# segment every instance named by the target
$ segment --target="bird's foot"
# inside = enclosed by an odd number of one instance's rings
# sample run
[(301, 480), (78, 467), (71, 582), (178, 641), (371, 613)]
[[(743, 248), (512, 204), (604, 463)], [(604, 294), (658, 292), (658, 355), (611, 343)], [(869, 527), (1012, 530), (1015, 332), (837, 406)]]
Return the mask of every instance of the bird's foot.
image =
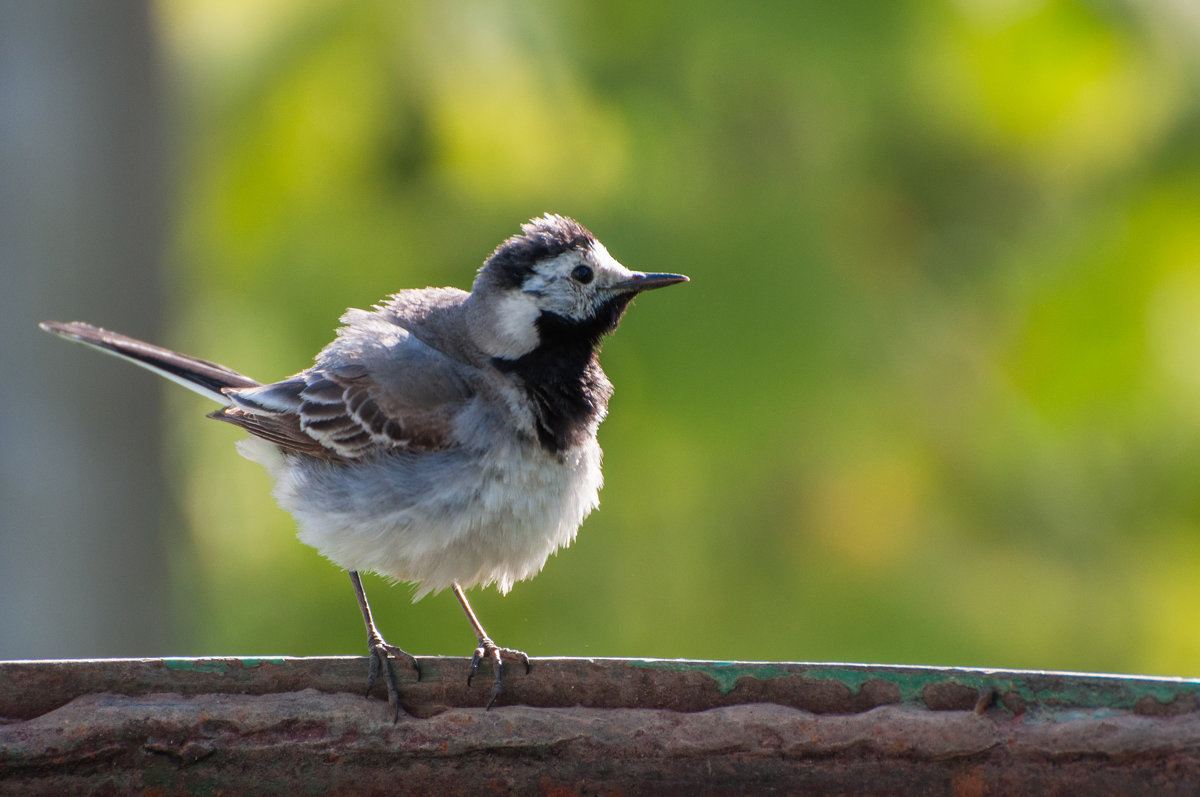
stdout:
[(531, 667), (528, 655), (521, 651), (497, 646), (488, 636), (481, 636), (479, 640), (479, 645), (472, 654), (467, 682), (469, 686), (478, 669), (480, 664), (485, 658), (493, 661), (494, 676), (493, 685), (486, 708), (490, 709), (502, 691), (502, 682), (504, 669), (503, 658), (508, 658), (523, 662), (527, 674)]
[(368, 645), (370, 661), (366, 692), (368, 697), (381, 671), (385, 674), (389, 703), (394, 711), (393, 723), (397, 722), (401, 711), (398, 688), (390, 662), (391, 658), (402, 659), (414, 670), (419, 682), (421, 675), (420, 667), (415, 657), (398, 647), (387, 643), (378, 634), (371, 634), (368, 639)]

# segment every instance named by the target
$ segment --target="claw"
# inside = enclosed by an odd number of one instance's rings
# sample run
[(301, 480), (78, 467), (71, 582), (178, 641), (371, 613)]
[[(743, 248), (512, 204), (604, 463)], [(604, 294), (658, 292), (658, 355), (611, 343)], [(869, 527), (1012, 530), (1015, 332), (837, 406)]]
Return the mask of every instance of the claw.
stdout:
[(393, 724), (398, 721), (401, 709), (395, 677), (391, 667), (389, 657), (403, 659), (415, 670), (418, 682), (422, 674), (416, 658), (400, 648), (386, 643), (376, 628), (358, 571), (350, 571), (349, 573), (368, 634), (368, 648), (370, 660), (366, 693), (368, 697), (381, 671), (385, 674), (389, 703), (394, 709)]
[(373, 636), (368, 638), (368, 647), (370, 660), (366, 693), (367, 698), (382, 670), (385, 675), (389, 703), (394, 710), (393, 723), (397, 723), (401, 712), (398, 689), (394, 673), (391, 667), (391, 658), (403, 659), (413, 668), (419, 682), (421, 675), (420, 667), (415, 657), (398, 647), (388, 644), (380, 636)]
[(527, 654), (521, 651), (497, 646), (490, 638), (484, 636), (479, 639), (479, 645), (472, 654), (467, 680), (468, 687), (485, 657), (493, 662), (494, 676), (493, 684), (489, 699), (486, 705), (487, 710), (492, 707), (501, 693), (504, 669), (503, 659), (507, 657), (521, 661), (525, 666), (526, 673), (530, 672), (531, 666)]
[(492, 660), (495, 674), (494, 682), (486, 708), (490, 709), (502, 691), (503, 668), (503, 657), (517, 659), (523, 662), (528, 673), (531, 668), (528, 655), (521, 651), (497, 646), (486, 633), (470, 605), (460, 584), (455, 581), (452, 586), (453, 591), (476, 634), (479, 645), (473, 653), (468, 674), (467, 682), (469, 686), (479, 666), (486, 657)]

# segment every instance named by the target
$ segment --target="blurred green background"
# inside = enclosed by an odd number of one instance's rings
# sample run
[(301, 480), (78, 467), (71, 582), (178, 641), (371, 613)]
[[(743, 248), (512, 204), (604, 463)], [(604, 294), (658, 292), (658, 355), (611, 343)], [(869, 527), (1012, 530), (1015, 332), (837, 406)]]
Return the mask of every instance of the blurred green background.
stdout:
[[(471, 600), (494, 639), (532, 654), (863, 661), (1200, 675), (1200, 7), (1188, 2), (1005, 0), (782, 2), (269, 2), (163, 0), (152, 5), (174, 166), (167, 254), (167, 343), (270, 381), (301, 369), (330, 337), (338, 314), (408, 286), (469, 285), (482, 258), (525, 219), (548, 210), (578, 217), (631, 269), (686, 272), (692, 284), (641, 298), (602, 354), (617, 391), (601, 433), (607, 485), (576, 543), (506, 597), (476, 589)], [(173, 655), (360, 653), (365, 639), (346, 575), (295, 540), (292, 520), (273, 504), (266, 474), (234, 453), (237, 430), (204, 420), (205, 401), (167, 385), (165, 460), (172, 506), (187, 529), (169, 540)], [(469, 654), (475, 640), (448, 593), (410, 605), (411, 589), (370, 578), (365, 585), (385, 637), (415, 653)]]

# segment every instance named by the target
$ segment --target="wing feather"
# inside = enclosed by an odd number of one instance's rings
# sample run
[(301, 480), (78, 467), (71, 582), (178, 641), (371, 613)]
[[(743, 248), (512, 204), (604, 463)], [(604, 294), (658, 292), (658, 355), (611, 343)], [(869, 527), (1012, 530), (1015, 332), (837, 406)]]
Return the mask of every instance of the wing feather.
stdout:
[(337, 339), (319, 355), (316, 366), (288, 379), (265, 386), (225, 390), (233, 406), (215, 415), (284, 447), (312, 455), (314, 442), (327, 458), (352, 460), (390, 449), (437, 450), (453, 446), (454, 417), (475, 392), (468, 366), (434, 349), (392, 322), (384, 335), (367, 336), (341, 330)]

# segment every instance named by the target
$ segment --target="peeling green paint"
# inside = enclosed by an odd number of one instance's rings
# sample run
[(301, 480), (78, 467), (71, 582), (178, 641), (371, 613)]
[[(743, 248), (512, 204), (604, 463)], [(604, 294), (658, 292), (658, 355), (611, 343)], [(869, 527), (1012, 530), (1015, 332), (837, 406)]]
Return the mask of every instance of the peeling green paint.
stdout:
[(912, 702), (920, 697), (921, 691), (930, 680), (924, 677), (924, 673), (914, 673), (899, 671), (879, 671), (855, 668), (821, 667), (817, 668), (806, 668), (797, 675), (818, 680), (835, 680), (848, 687), (852, 695), (858, 695), (867, 682), (877, 680), (893, 684), (899, 688), (902, 702)]
[(237, 662), (245, 669), (255, 668), (265, 663), (276, 664), (282, 664), (286, 661), (281, 657), (266, 658), (262, 657), (244, 657), (231, 659), (197, 658), (166, 658), (162, 661), (168, 669), (180, 671), (187, 671), (199, 673), (213, 673), (223, 675), (227, 673), (231, 663)]
[(902, 703), (924, 704), (924, 690), (931, 686), (943, 684), (959, 685), (978, 691), (993, 689), (997, 695), (1015, 694), (1032, 704), (1085, 707), (1100, 707), (1124, 710), (1131, 710), (1138, 700), (1148, 696), (1166, 704), (1180, 696), (1195, 695), (1200, 700), (1200, 682), (1170, 679), (1159, 679), (1092, 674), (1037, 672), (977, 672), (949, 669), (826, 668), (802, 669), (798, 674), (805, 677), (837, 680), (857, 693), (867, 681), (878, 680), (893, 684), (899, 688)]
[(172, 670), (202, 673), (214, 673), (223, 674), (227, 671), (228, 663), (221, 659), (187, 659), (167, 658), (162, 660), (167, 668)]
[(1200, 680), (1098, 674), (1031, 671), (999, 671), (925, 667), (854, 665), (813, 665), (777, 663), (628, 659), (627, 664), (632, 667), (662, 670), (678, 673), (701, 672), (712, 678), (721, 694), (732, 693), (741, 677), (765, 680), (789, 677), (836, 681), (849, 689), (852, 695), (858, 695), (868, 682), (877, 681), (893, 685), (898, 689), (901, 703), (924, 706), (925, 689), (939, 685), (957, 685), (980, 692), (990, 689), (997, 695), (1014, 694), (1034, 706), (1066, 708), (1097, 708), (1124, 711), (1132, 710), (1139, 700), (1150, 697), (1165, 705), (1181, 698), (1193, 697), (1200, 703)]
[(1091, 676), (1084, 674), (1067, 674), (1047, 673), (1021, 678), (1002, 677), (995, 679), (997, 690), (1012, 692), (1033, 703), (1066, 706), (1092, 706), (1126, 710), (1132, 709), (1139, 700), (1150, 697), (1165, 705), (1180, 697), (1194, 696), (1200, 699), (1200, 682), (1193, 680), (1160, 679), (1114, 676)]
[(769, 664), (738, 662), (630, 659), (627, 664), (635, 667), (664, 670), (678, 673), (689, 672), (701, 672), (708, 675), (717, 683), (718, 689), (722, 694), (727, 694), (733, 690), (740, 679), (746, 677), (762, 680), (787, 677), (796, 673), (784, 667), (776, 667)]

